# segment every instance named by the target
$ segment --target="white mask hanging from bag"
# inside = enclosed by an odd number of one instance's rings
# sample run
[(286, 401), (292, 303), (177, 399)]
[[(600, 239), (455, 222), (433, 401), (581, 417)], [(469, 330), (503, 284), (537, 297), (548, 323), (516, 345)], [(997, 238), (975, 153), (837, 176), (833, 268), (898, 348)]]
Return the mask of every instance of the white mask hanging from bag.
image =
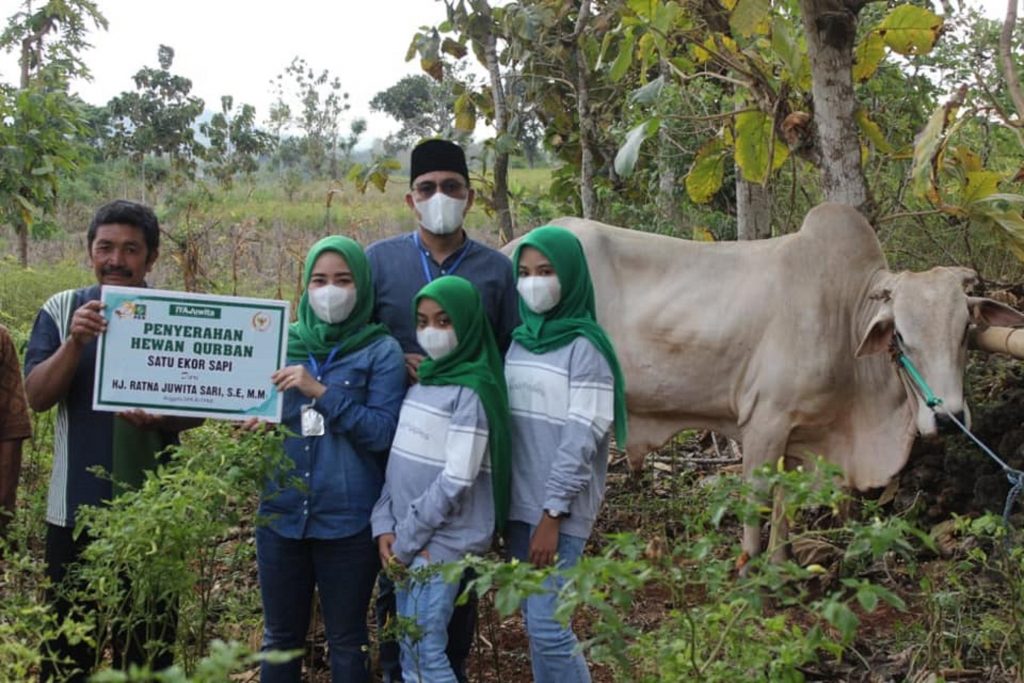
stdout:
[(353, 310), (357, 300), (357, 294), (354, 287), (340, 287), (332, 284), (328, 284), (317, 288), (308, 290), (308, 300), (314, 312), (320, 320), (330, 324), (336, 324), (345, 321)]
[(557, 275), (549, 276), (532, 276), (520, 277), (517, 282), (517, 290), (528, 308), (534, 312), (540, 314), (546, 313), (552, 309), (559, 303), (561, 296), (561, 286)]

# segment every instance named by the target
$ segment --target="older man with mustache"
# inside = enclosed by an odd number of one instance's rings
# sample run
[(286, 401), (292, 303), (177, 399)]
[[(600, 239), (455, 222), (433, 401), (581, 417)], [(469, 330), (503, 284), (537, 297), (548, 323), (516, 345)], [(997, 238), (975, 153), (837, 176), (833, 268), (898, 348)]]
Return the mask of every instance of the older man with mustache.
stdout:
[[(64, 579), (68, 566), (77, 561), (89, 540), (87, 533), (74, 538), (75, 514), (80, 505), (98, 505), (114, 496), (111, 479), (95, 475), (90, 469), (97, 466), (114, 473), (122, 484), (137, 485), (165, 447), (177, 441), (178, 432), (200, 423), (194, 420), (153, 416), (138, 410), (117, 414), (91, 410), (98, 336), (107, 328), (100, 296), (103, 285), (146, 287), (145, 277), (157, 259), (159, 248), (159, 223), (151, 208), (134, 202), (117, 200), (100, 207), (87, 230), (87, 247), (98, 284), (53, 295), (37, 314), (25, 356), (25, 390), (30, 408), (41, 413), (56, 405), (58, 409), (54, 440), (54, 457), (47, 504), (46, 571), (55, 588)], [(147, 644), (139, 633), (119, 633), (114, 636), (114, 664), (148, 663), (155, 671), (170, 665), (174, 633), (175, 609), (165, 605), (157, 645)], [(85, 681), (97, 659), (95, 649), (87, 642), (70, 643), (61, 637), (44, 645), (41, 680)], [(61, 622), (72, 606), (52, 589), (49, 597)]]

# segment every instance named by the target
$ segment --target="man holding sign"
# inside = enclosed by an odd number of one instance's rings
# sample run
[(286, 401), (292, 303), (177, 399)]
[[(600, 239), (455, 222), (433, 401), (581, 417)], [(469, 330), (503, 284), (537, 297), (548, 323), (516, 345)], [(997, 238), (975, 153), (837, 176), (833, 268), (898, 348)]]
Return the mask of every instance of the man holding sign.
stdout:
[[(92, 410), (98, 336), (107, 329), (100, 299), (102, 285), (145, 287), (145, 277), (157, 259), (159, 247), (159, 225), (153, 210), (140, 204), (119, 200), (100, 207), (87, 230), (87, 246), (98, 284), (85, 288), (61, 292), (49, 298), (36, 317), (25, 357), (26, 393), (30, 407), (39, 412), (58, 406), (54, 443), (54, 457), (47, 505), (46, 572), (54, 587), (62, 581), (69, 565), (77, 560), (89, 539), (84, 535), (74, 538), (75, 512), (80, 505), (97, 505), (113, 497), (112, 482), (88, 471), (98, 465), (121, 481), (138, 482), (143, 471), (154, 466), (156, 455), (169, 444), (177, 443), (177, 432), (199, 424), (198, 420), (152, 415), (136, 409), (117, 414)], [(41, 680), (86, 680), (97, 655), (87, 643), (70, 644), (62, 638), (45, 644)], [(130, 662), (145, 663), (145, 643), (127, 633), (115, 639), (115, 662), (123, 655)], [(174, 618), (168, 618), (162, 640), (168, 646), (149, 663), (155, 671), (170, 666), (172, 659), (170, 648), (174, 640)], [(67, 615), (71, 605), (50, 593), (59, 621)]]

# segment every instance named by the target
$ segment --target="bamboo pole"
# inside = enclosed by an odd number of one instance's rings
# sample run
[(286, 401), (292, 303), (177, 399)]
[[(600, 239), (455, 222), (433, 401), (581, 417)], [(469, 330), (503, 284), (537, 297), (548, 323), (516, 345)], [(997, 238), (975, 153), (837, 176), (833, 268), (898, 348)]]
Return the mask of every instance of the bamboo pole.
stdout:
[(989, 327), (983, 330), (977, 329), (972, 331), (969, 342), (970, 348), (991, 353), (1001, 353), (1009, 355), (1017, 359), (1024, 359), (1024, 328)]

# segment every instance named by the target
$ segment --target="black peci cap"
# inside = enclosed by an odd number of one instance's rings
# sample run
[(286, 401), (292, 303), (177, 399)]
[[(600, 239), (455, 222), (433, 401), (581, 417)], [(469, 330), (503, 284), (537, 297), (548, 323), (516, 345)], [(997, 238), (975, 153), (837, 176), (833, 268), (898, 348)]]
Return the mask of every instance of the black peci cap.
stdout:
[(460, 146), (450, 141), (441, 139), (430, 139), (421, 143), (414, 148), (411, 155), (410, 182), (410, 188), (414, 179), (421, 175), (435, 171), (451, 171), (461, 174), (469, 185), (469, 175), (464, 151)]

